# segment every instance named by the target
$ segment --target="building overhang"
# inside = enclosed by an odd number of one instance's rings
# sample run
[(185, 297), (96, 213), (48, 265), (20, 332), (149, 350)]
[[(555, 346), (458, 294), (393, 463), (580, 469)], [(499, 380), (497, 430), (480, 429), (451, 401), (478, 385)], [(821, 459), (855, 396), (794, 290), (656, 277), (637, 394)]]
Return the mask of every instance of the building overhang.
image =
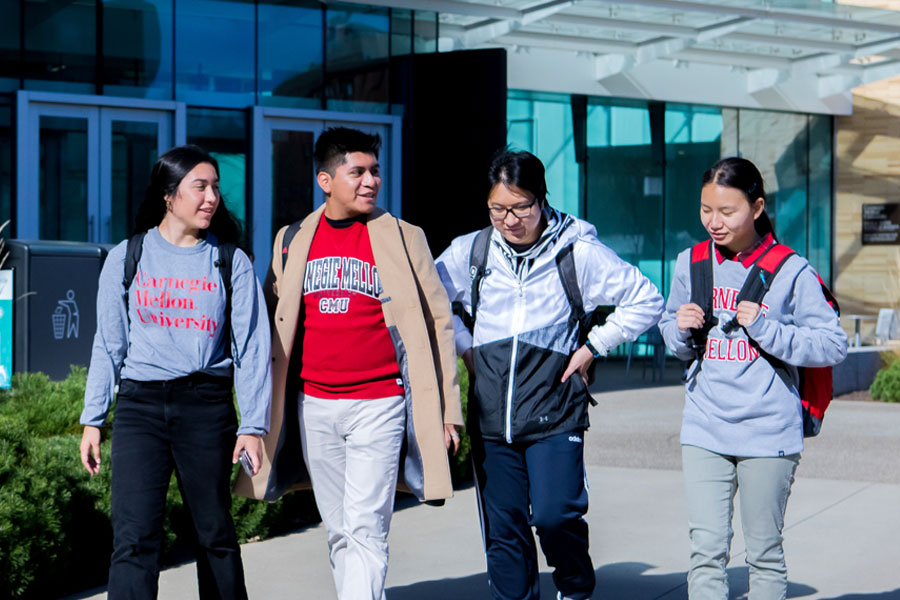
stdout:
[(900, 74), (900, 11), (809, 0), (774, 2), (766, 0), (623, 0), (359, 0), (363, 4), (436, 11), (440, 14), (439, 48), (443, 51), (495, 47), (508, 49), (508, 87), (513, 88), (666, 101), (833, 114), (850, 114), (852, 88)]

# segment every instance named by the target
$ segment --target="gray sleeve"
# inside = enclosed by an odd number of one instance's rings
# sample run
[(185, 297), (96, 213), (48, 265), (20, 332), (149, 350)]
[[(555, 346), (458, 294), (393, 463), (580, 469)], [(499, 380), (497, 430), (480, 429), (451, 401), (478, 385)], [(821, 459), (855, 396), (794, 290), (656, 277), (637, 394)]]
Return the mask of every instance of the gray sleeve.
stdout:
[(270, 423), (271, 391), (270, 329), (266, 307), (261, 288), (246, 254), (238, 249), (234, 255), (232, 273), (232, 304), (230, 321), (233, 334), (234, 382), (242, 422), (237, 434), (264, 434), (268, 432)]
[(695, 358), (695, 351), (687, 344), (690, 337), (690, 331), (681, 331), (677, 325), (676, 313), (682, 305), (690, 303), (691, 298), (689, 264), (689, 251), (681, 253), (677, 259), (672, 283), (664, 312), (659, 323), (660, 331), (667, 347), (681, 360), (689, 360)]
[(813, 269), (805, 262), (795, 277), (776, 277), (769, 295), (776, 298), (785, 297), (783, 311), (786, 322), (765, 318), (761, 312), (753, 322), (745, 328), (748, 334), (764, 351), (790, 365), (806, 367), (823, 367), (838, 364), (847, 356), (847, 335), (840, 326), (837, 315), (827, 302), (821, 289), (821, 285)]
[(128, 347), (128, 319), (123, 295), (125, 291), (123, 285), (125, 246), (124, 241), (110, 251), (103, 265), (99, 279), (96, 305), (97, 327), (93, 342), (85, 392), (85, 404), (80, 420), (81, 425), (100, 427), (104, 425), (114, 394), (115, 388), (119, 381), (120, 372)]

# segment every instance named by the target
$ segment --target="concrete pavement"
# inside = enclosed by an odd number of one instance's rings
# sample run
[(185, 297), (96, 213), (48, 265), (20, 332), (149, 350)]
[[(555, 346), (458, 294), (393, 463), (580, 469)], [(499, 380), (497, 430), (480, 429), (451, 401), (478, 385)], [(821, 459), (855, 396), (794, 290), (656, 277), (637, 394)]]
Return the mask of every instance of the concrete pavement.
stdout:
[[(807, 444), (787, 509), (785, 543), (790, 579), (789, 598), (860, 600), (900, 600), (900, 571), (897, 567), (900, 531), (900, 405), (835, 400), (827, 415), (822, 435)], [(598, 393), (599, 406), (592, 409), (593, 428), (585, 435), (587, 468), (591, 491), (591, 507), (587, 517), (591, 530), (591, 551), (599, 582), (594, 598), (679, 600), (687, 597), (685, 579), (689, 556), (678, 439), (683, 393), (680, 385)], [(455, 600), (489, 598), (474, 492), (463, 488), (443, 508), (428, 507), (401, 497), (393, 520), (387, 600)], [(335, 598), (328, 564), (325, 531), (319, 526), (279, 538), (244, 545), (243, 555), (250, 598)], [(177, 600), (197, 597), (194, 564), (187, 564), (165, 570), (160, 577), (160, 598)], [(747, 576), (740, 525), (737, 515), (729, 574), (733, 599), (747, 596)], [(542, 598), (556, 597), (549, 571), (542, 561)], [(100, 589), (76, 598), (104, 598)]]

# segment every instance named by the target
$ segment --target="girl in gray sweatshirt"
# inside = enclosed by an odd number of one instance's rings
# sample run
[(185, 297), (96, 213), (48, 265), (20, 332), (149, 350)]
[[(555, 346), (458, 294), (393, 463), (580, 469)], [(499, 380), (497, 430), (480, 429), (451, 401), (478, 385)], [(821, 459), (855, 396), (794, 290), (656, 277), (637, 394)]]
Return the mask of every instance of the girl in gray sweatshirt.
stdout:
[[(702, 328), (708, 316), (691, 298), (691, 249), (685, 250), (678, 257), (666, 310), (659, 325), (668, 348), (681, 359), (693, 361), (687, 382), (681, 439), (692, 554), (688, 581), (690, 598), (728, 598), (726, 566), (729, 557), (734, 494), (739, 492), (750, 576), (751, 598), (785, 598), (787, 578), (782, 546), (782, 533), (786, 503), (803, 446), (803, 426), (797, 367), (819, 367), (837, 364), (846, 356), (847, 340), (836, 315), (824, 297), (818, 277), (806, 260), (795, 254), (786, 260), (760, 304), (736, 299), (754, 263), (776, 243), (765, 209), (765, 195), (761, 174), (751, 162), (740, 158), (722, 159), (703, 175), (700, 217), (712, 240), (713, 315), (718, 321), (708, 332), (700, 361), (692, 343), (691, 333)], [(788, 385), (772, 365), (778, 362), (785, 364), (792, 383)], [(734, 320), (740, 326), (730, 331), (725, 325)]]
[[(268, 431), (271, 393), (269, 324), (261, 290), (247, 255), (235, 246), (239, 232), (220, 197), (217, 160), (196, 146), (182, 146), (164, 153), (153, 168), (150, 187), (138, 214), (136, 229), (144, 234), (132, 246), (140, 251), (138, 260), (124, 241), (110, 251), (100, 275), (97, 304), (98, 324), (93, 346), (81, 423), (85, 426), (81, 448), (82, 463), (93, 476), (100, 469), (100, 434), (115, 393), (116, 405), (112, 436), (111, 516), (114, 536), (108, 588), (109, 598), (156, 598), (166, 492), (173, 470), (196, 529), (199, 597), (246, 598), (240, 550), (230, 514), (232, 465), (241, 457), (254, 474), (261, 463), (261, 435)], [(238, 428), (231, 388), (235, 388), (242, 419)], [(222, 281), (229, 271), (222, 266), (230, 263), (230, 282)], [(125, 274), (129, 263), (134, 277)]]

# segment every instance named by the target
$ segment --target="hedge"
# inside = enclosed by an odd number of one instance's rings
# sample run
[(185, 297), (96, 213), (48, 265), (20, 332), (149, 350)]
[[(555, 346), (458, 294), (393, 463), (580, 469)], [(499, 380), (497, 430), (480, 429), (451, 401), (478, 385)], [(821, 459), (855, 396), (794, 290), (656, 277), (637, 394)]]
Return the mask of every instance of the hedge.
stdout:
[(900, 402), (900, 360), (892, 359), (887, 366), (878, 371), (870, 388), (870, 394), (873, 399), (888, 402)]
[[(74, 366), (66, 380), (55, 383), (42, 373), (15, 374), (10, 389), (0, 391), (0, 559), (0, 598), (47, 598), (73, 593), (106, 583), (112, 536), (109, 519), (111, 456), (109, 439), (101, 443), (102, 466), (100, 474), (92, 478), (81, 465), (79, 455), (82, 427), (77, 423), (83, 406), (86, 369)], [(272, 504), (234, 496), (231, 510), (240, 542), (262, 540), (320, 521), (311, 492), (295, 492)], [(193, 529), (173, 475), (167, 498), (163, 564), (171, 564), (191, 558)], [(460, 451), (451, 464), (455, 481), (468, 477), (470, 441), (463, 432)], [(464, 367), (459, 370), (464, 396), (468, 381)]]

